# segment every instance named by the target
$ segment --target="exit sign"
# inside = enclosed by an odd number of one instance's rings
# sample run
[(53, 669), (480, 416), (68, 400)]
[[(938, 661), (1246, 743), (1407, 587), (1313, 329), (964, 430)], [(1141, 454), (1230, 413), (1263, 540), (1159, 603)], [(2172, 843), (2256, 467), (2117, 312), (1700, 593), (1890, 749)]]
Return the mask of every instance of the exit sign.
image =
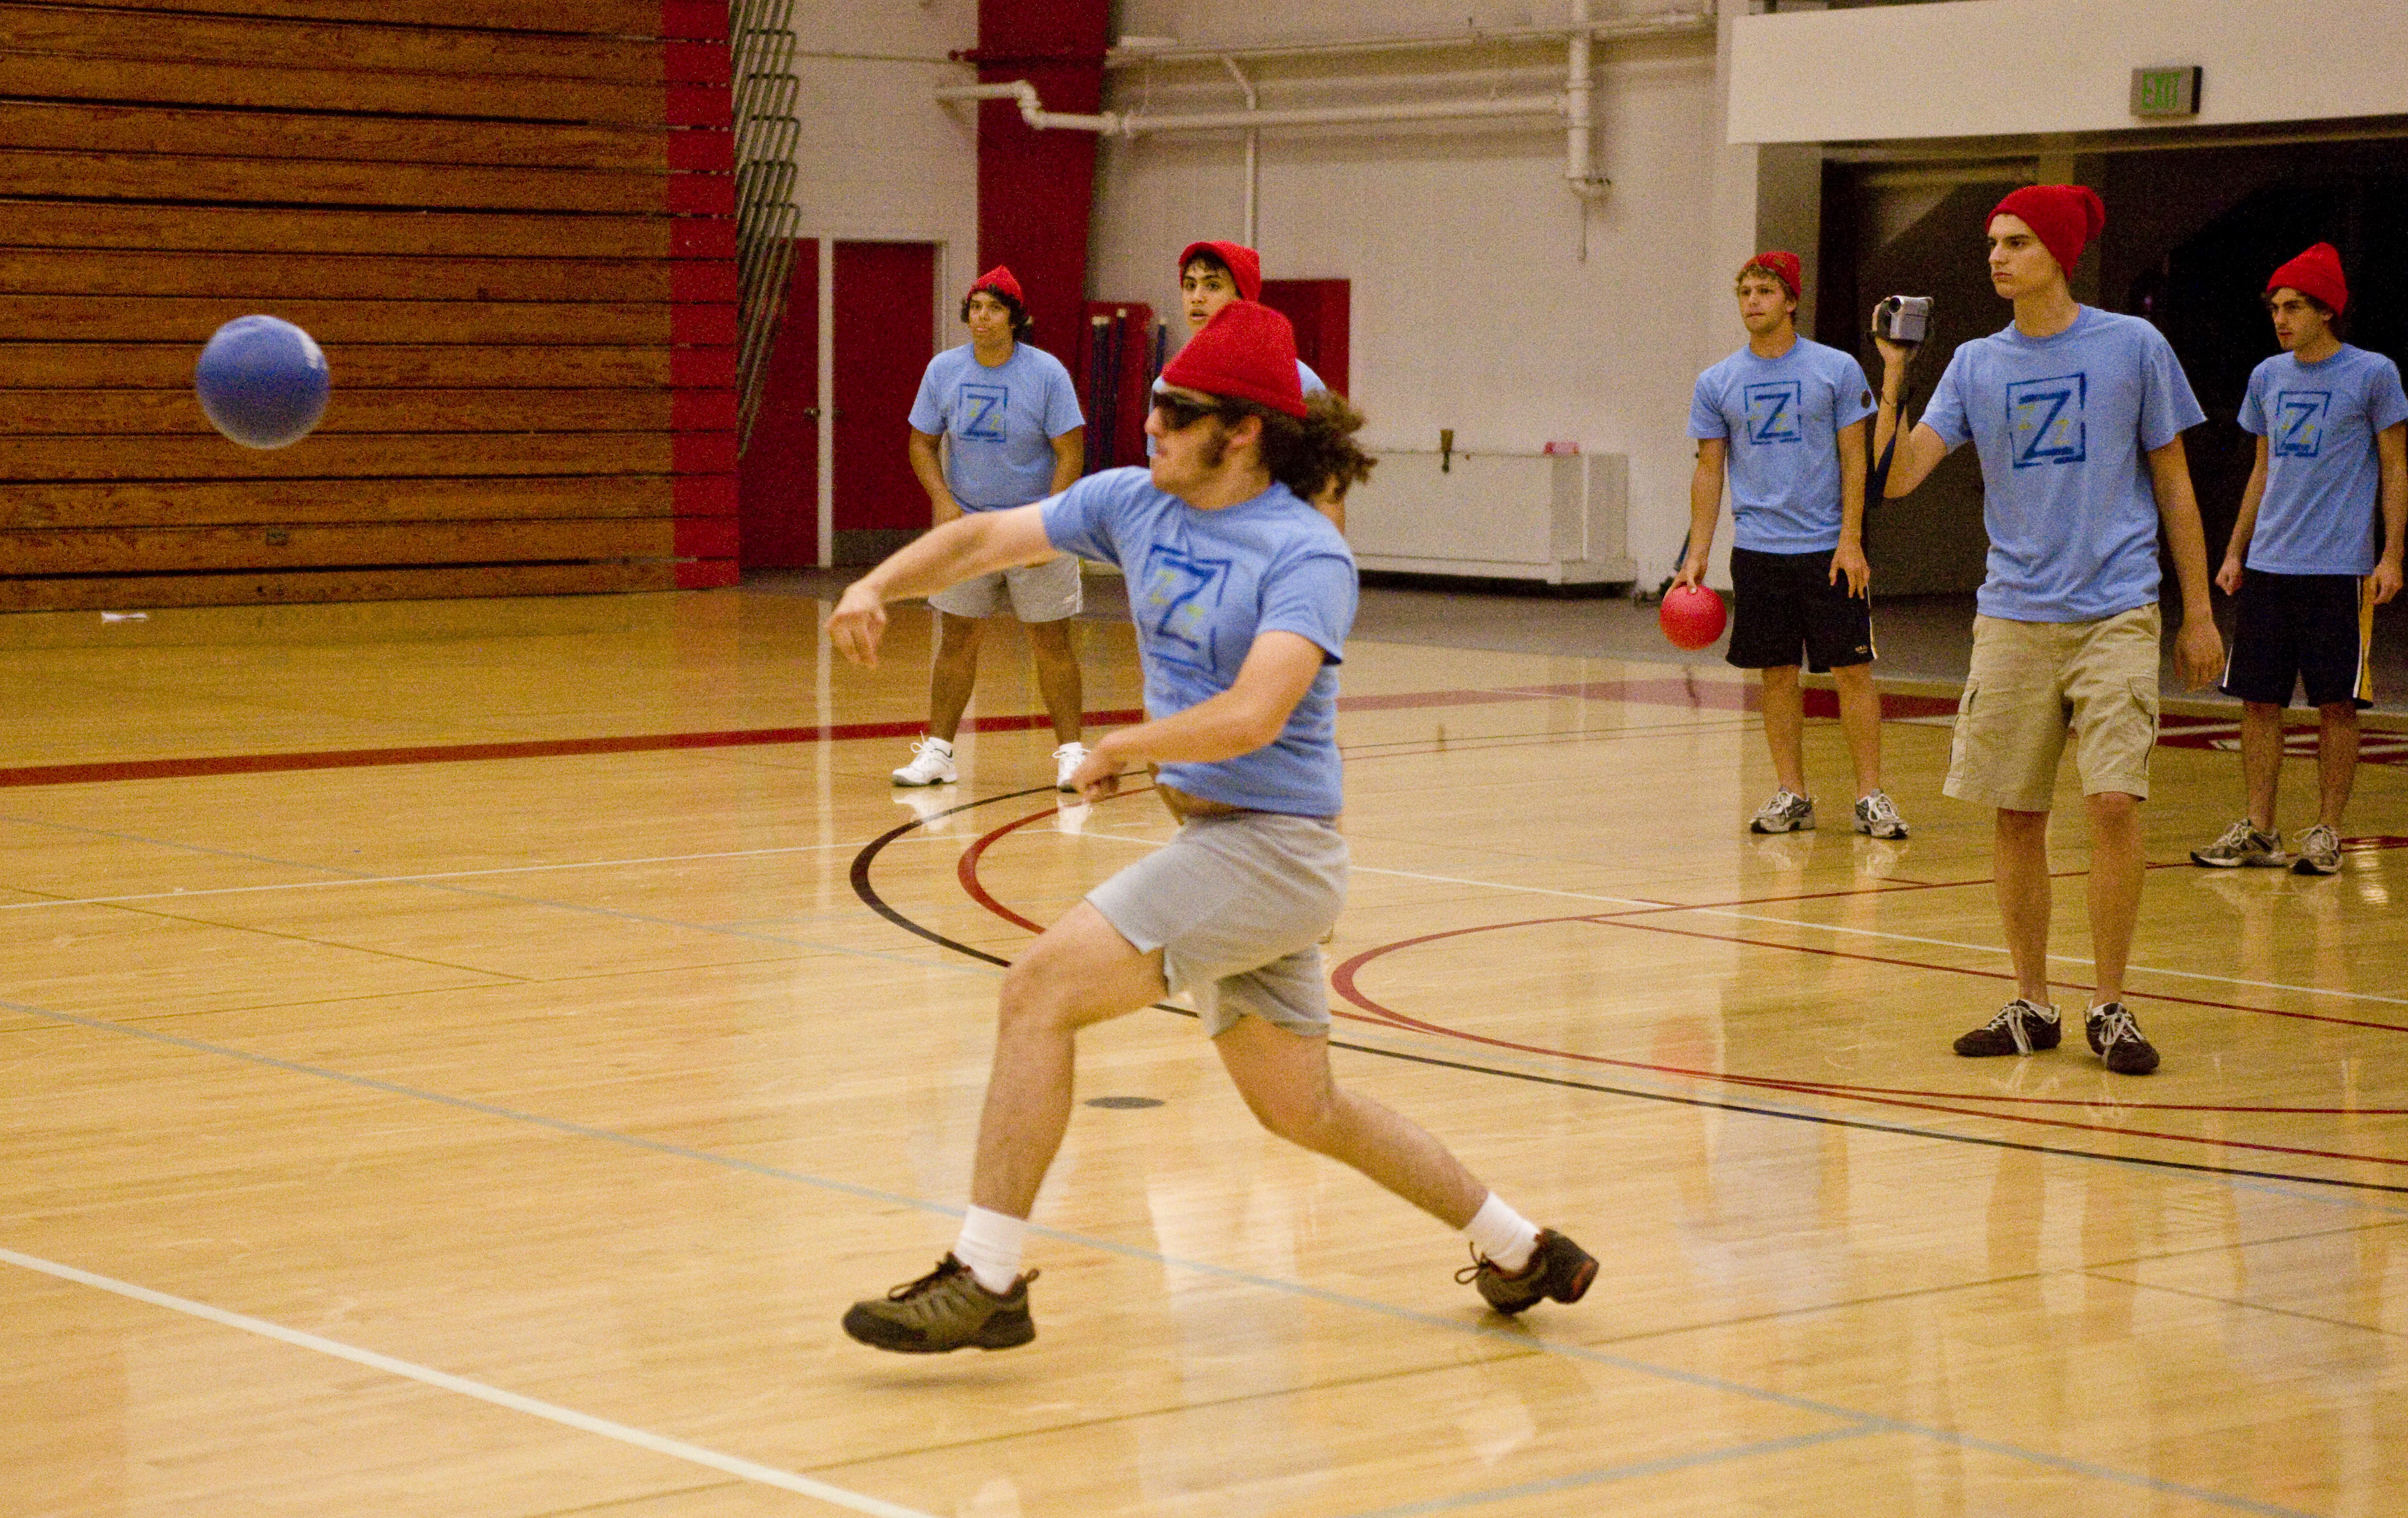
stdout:
[(2143, 117), (2196, 117), (2203, 71), (2199, 65), (2134, 68), (2131, 74), (2130, 114)]

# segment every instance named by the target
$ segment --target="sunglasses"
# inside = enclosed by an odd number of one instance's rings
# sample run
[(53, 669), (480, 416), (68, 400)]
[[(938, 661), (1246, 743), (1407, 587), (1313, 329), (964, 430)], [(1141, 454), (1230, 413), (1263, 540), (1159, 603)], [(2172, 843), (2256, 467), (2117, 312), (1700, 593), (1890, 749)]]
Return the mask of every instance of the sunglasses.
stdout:
[(1163, 415), (1167, 431), (1180, 431), (1207, 417), (1226, 421), (1227, 413), (1218, 402), (1200, 402), (1163, 393), (1155, 397), (1153, 408)]

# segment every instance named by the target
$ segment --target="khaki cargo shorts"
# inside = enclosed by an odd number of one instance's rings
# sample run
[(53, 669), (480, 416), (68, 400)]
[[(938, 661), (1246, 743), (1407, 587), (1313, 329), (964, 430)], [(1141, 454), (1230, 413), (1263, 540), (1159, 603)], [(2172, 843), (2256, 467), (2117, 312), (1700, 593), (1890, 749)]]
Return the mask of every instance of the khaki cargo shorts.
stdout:
[(2074, 623), (2036, 623), (1976, 616), (1971, 668), (1956, 721), (1945, 795), (1985, 807), (2036, 812), (2051, 810), (2060, 758), (2071, 735), (2085, 795), (2119, 792), (2145, 799), (2159, 712), (2160, 609), (2153, 603), (2105, 619)]
[(1024, 624), (1060, 621), (1076, 615), (1082, 609), (1082, 582), (1079, 559), (1066, 552), (1034, 566), (1016, 566), (976, 577), (929, 595), (928, 605), (948, 615), (971, 619), (993, 618), (1009, 612)]

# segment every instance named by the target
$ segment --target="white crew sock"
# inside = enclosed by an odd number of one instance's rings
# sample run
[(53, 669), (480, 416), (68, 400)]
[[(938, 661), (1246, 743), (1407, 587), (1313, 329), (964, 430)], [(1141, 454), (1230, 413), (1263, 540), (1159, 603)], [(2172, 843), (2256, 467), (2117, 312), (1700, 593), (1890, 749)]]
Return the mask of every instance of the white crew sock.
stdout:
[(1536, 1247), (1539, 1229), (1492, 1192), (1462, 1231), (1482, 1256), (1511, 1274), (1526, 1268)]
[(1028, 1224), (1026, 1220), (974, 1206), (968, 1208), (953, 1253), (968, 1267), (982, 1287), (999, 1295), (1009, 1292), (1019, 1275)]

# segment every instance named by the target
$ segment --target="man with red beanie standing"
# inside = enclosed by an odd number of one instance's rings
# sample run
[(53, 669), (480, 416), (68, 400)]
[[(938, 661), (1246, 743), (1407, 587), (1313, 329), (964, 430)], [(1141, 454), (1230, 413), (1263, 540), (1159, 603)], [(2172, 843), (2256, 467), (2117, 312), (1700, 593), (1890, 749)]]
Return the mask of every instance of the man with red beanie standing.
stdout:
[(968, 1209), (954, 1247), (930, 1274), (852, 1308), (843, 1326), (858, 1341), (904, 1353), (1013, 1347), (1036, 1337), (1021, 1260), (1029, 1215), (1069, 1119), (1078, 1032), (1183, 992), (1249, 1108), (1270, 1131), (1353, 1167), (1469, 1237), (1475, 1263), (1461, 1275), (1500, 1313), (1581, 1297), (1598, 1263), (1561, 1234), (1536, 1228), (1473, 1177), (1435, 1138), (1395, 1112), (1335, 1084), (1326, 1055), (1329, 1015), (1318, 942), (1343, 903), (1347, 849), (1332, 822), (1341, 806), (1335, 672), (1356, 606), (1355, 568), (1343, 539), (1303, 498), (1364, 478), (1371, 465), (1352, 441), (1363, 417), (1326, 391), (1308, 405), (1297, 385), (1292, 329), (1278, 312), (1242, 301), (1226, 307), (1171, 363), (1146, 427), (1159, 446), (1151, 465), (1101, 472), (1040, 503), (952, 523), (896, 553), (847, 590), (828, 626), (846, 656), (873, 664), (888, 601), (1063, 551), (1119, 565), (1128, 578), (1144, 675), (1146, 722), (1104, 735), (1072, 778), (1091, 801), (1113, 795), (1123, 771), (1144, 766), (1182, 826), (1170, 844), (1108, 880), (1034, 942), (1006, 975)]
[[(2157, 727), (2161, 631), (2158, 550), (2161, 533), (2179, 579), (2185, 614), (2174, 652), (2177, 673), (2194, 687), (2214, 678), (2223, 651), (2211, 613), (2203, 535), (2180, 435), (2205, 418), (2168, 342), (2149, 322), (2078, 305), (2067, 282), (2085, 245), (2104, 227), (2104, 205), (2085, 186), (2046, 185), (2019, 188), (1998, 205), (1988, 224), (1989, 270), (1996, 294), (2014, 302), (2015, 319), (2002, 331), (1956, 349), (1920, 422), (1899, 443), (1885, 494), (1906, 495), (1956, 447), (1972, 440), (1982, 465), (1989, 554), (1945, 794), (1995, 809), (1995, 883), (2018, 995), (1954, 1046), (1964, 1056), (2023, 1054), (2057, 1046), (2059, 1013), (2048, 998), (2049, 820), (2059, 763), (2071, 726), (2092, 842), (2087, 902), (2098, 985), (2085, 1019), (2088, 1044), (2115, 1073), (2149, 1074), (2160, 1060), (2124, 1002), (2123, 982), (2146, 870), (2137, 809), (2145, 796)], [(1882, 341), (1885, 370), (1873, 446), (1877, 458), (1897, 436), (1899, 404), (1913, 350)]]
[[(930, 360), (910, 413), (910, 461), (931, 503), (932, 526), (941, 526), (959, 516), (1022, 506), (1066, 488), (1083, 468), (1083, 419), (1070, 375), (1057, 358), (1027, 343), (1032, 329), (1022, 288), (1008, 267), (998, 265), (973, 283), (961, 308), (972, 339)], [(927, 738), (914, 744), (914, 760), (893, 772), (894, 783), (909, 787), (955, 781), (953, 741), (975, 684), (984, 621), (1009, 612), (1025, 624), (1043, 698), (1059, 745), (1054, 752), (1057, 785), (1068, 790), (1068, 777), (1082, 760), (1082, 683), (1069, 635), (1070, 622), (1083, 603), (1078, 560), (1062, 555), (952, 587), (928, 602), (938, 614)]]
[(1832, 674), (1856, 773), (1855, 830), (1881, 839), (1904, 838), (1909, 830), (1880, 784), (1880, 700), (1872, 685), (1868, 565), (1862, 548), (1867, 421), (1874, 410), (1870, 387), (1855, 357), (1799, 337), (1795, 326), (1801, 266), (1797, 254), (1778, 250), (1757, 253), (1736, 275), (1736, 294), (1748, 345), (1706, 370), (1696, 383), (1687, 432), (1698, 443), (1688, 550), (1673, 583), (1694, 587), (1703, 581), (1727, 474), (1734, 521), (1731, 571), (1736, 615), (1726, 661), (1760, 675), (1762, 716), (1778, 787), (1750, 821), (1753, 833), (1784, 833), (1814, 827), (1802, 755), (1803, 701), (1799, 665)]
[[(1229, 241), (1197, 241), (1182, 250), (1179, 261), (1182, 312), (1191, 335), (1200, 331), (1224, 308), (1237, 300), (1259, 301), (1263, 279), (1257, 250)], [(1342, 494), (1334, 494), (1312, 502), (1343, 532), (1345, 520)], [(1296, 366), (1301, 392), (1308, 396), (1327, 388), (1320, 377), (1299, 358)], [(1160, 394), (1165, 382), (1157, 377), (1154, 392)], [(1155, 445), (1149, 435), (1147, 445), (1150, 457)]]
[[(2333, 328), (2349, 297), (2337, 251), (2321, 242), (2273, 271), (2265, 294), (2282, 352), (2261, 362), (2251, 375), (2239, 420), (2257, 437), (2256, 461), (2216, 583), (2237, 598), (2235, 632), (2220, 689), (2243, 701), (2242, 756), (2247, 812), (2214, 843), (2191, 853), (2195, 864), (2214, 867), (2289, 866), (2300, 874), (2333, 875), (2340, 865), (2339, 828), (2356, 775), (2359, 709), (2372, 704), (2372, 609), (2400, 593), (2408, 504), (2408, 399), (2394, 362), (2342, 342)], [(2319, 815), (2299, 837), (2295, 857), (2283, 854), (2274, 809), (2283, 752), (2282, 713), (2300, 682), (2318, 713)], [(2375, 527), (2378, 501), (2383, 526), (2379, 552)]]

